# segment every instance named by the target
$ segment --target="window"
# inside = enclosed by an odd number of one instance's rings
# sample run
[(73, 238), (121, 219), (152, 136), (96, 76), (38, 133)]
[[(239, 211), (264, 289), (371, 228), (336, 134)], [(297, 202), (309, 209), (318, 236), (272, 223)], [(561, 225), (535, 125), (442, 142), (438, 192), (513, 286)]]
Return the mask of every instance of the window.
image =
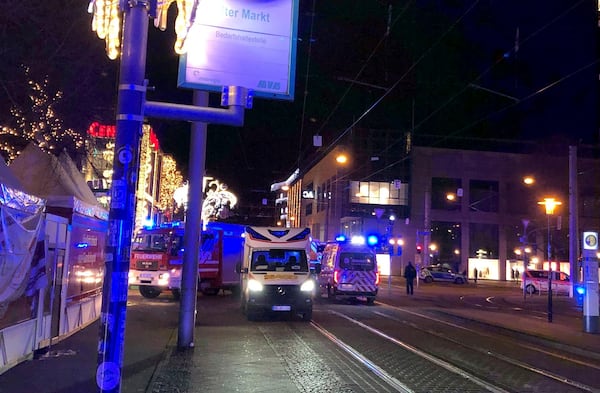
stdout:
[(312, 201), (308, 201), (305, 206), (305, 216), (310, 216), (312, 213), (313, 209), (313, 205)]
[(471, 223), (469, 226), (470, 242), (470, 256), (485, 259), (498, 259), (499, 239), (499, 234), (498, 225), (494, 224)]
[(253, 252), (252, 257), (251, 270), (256, 272), (265, 271), (282, 271), (307, 272), (309, 268), (306, 254), (304, 250), (295, 250), (271, 249), (269, 250), (262, 250)]
[(460, 191), (462, 187), (462, 181), (458, 178), (443, 178), (436, 177), (432, 178), (431, 191), (431, 208), (439, 210), (458, 211), (461, 209), (461, 195)]
[(375, 259), (373, 254), (369, 254), (357, 252), (342, 252), (340, 255), (340, 268), (345, 269), (351, 270), (366, 271), (370, 271), (374, 270), (375, 262), (374, 264)]
[(144, 234), (142, 235), (138, 235), (135, 239), (132, 246), (133, 250), (148, 251), (159, 251), (163, 252), (167, 250), (167, 247), (169, 239), (169, 235), (157, 234)]
[(486, 212), (498, 212), (499, 208), (499, 187), (497, 181), (471, 180), (469, 186), (470, 195), (469, 204), (469, 208), (471, 211)]
[(408, 185), (404, 183), (400, 183), (400, 188), (396, 188), (393, 182), (368, 182), (350, 181), (350, 202), (353, 203), (369, 204), (384, 205), (408, 205)]

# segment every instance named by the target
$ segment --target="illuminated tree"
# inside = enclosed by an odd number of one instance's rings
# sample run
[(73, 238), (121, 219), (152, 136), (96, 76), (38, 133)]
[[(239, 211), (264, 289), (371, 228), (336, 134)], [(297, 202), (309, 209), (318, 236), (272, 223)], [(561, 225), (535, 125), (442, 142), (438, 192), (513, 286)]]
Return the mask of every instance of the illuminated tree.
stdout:
[[(108, 119), (114, 119), (115, 94), (113, 88), (118, 70), (118, 63), (106, 59), (102, 44), (89, 29), (89, 15), (86, 11), (87, 3), (77, 0), (25, 2), (0, 1), (0, 90), (0, 127), (5, 135), (14, 132), (21, 133), (21, 129), (15, 118), (15, 111), (30, 124), (37, 122), (37, 115), (32, 112), (32, 103), (40, 94), (33, 91), (37, 83), (47, 93), (52, 116), (64, 122), (63, 130), (85, 130), (94, 120), (104, 122)], [(80, 161), (73, 154), (68, 142), (69, 136), (65, 136), (64, 144), (76, 163)], [(57, 141), (55, 149), (62, 149), (63, 145)], [(3, 146), (7, 138), (2, 137), (0, 142)], [(7, 149), (3, 148), (0, 154), (5, 155)]]
[[(82, 135), (74, 130), (64, 127), (63, 122), (56, 114), (55, 107), (62, 98), (62, 92), (58, 91), (51, 94), (48, 91), (48, 80), (44, 79), (41, 83), (30, 78), (28, 82), (29, 98), (29, 104), (26, 110), (19, 106), (13, 106), (10, 110), (13, 125), (2, 125), (0, 129), (0, 152), (7, 162), (12, 161), (26, 145), (32, 142), (36, 144), (42, 149), (51, 153), (60, 154), (64, 149), (73, 158), (79, 158), (84, 152), (84, 139)], [(29, 76), (29, 68), (24, 68), (25, 74)]]
[(160, 176), (159, 203), (163, 210), (165, 212), (169, 213), (174, 211), (176, 206), (174, 196), (176, 189), (182, 186), (183, 182), (183, 176), (177, 168), (177, 164), (175, 160), (172, 156), (165, 154), (162, 158), (162, 162)]

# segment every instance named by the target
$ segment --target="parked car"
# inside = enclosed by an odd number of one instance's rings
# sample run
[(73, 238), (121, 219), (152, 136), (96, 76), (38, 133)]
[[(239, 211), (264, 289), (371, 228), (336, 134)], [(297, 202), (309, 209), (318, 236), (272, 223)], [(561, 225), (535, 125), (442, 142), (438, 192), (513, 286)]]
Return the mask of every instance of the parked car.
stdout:
[(448, 268), (438, 265), (433, 265), (431, 266), (427, 266), (420, 269), (419, 277), (427, 283), (430, 283), (434, 281), (445, 282), (452, 282), (458, 284), (463, 284), (467, 282), (467, 277), (463, 274), (457, 273)]
[[(542, 291), (548, 291), (548, 279), (549, 275), (547, 270), (525, 270), (524, 278), (521, 282), (521, 287), (522, 289), (525, 282), (525, 291), (530, 294), (533, 294)], [(552, 289), (554, 293), (570, 294), (571, 283), (569, 275), (560, 271), (552, 271)]]

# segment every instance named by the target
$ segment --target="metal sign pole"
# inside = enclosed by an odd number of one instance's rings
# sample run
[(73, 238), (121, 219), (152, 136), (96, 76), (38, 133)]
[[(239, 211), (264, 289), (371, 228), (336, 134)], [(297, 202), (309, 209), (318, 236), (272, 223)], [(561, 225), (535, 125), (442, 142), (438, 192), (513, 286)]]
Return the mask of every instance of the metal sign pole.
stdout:
[(585, 287), (583, 310), (584, 331), (588, 333), (600, 333), (599, 316), (599, 278), (598, 269), (599, 267), (597, 254), (598, 250), (598, 232), (583, 232), (583, 280)]
[(96, 374), (96, 382), (100, 392), (120, 393), (123, 359), (123, 351), (126, 321), (126, 306), (128, 294), (128, 279), (130, 251), (135, 211), (135, 197), (139, 164), (139, 144), (142, 132), (144, 98), (146, 87), (144, 81), (148, 25), (148, 3), (143, 1), (129, 3), (124, 11), (124, 36), (131, 38), (123, 42), (123, 48), (121, 61), (117, 111), (117, 126), (111, 193), (105, 271), (103, 287), (98, 350), (98, 364)]

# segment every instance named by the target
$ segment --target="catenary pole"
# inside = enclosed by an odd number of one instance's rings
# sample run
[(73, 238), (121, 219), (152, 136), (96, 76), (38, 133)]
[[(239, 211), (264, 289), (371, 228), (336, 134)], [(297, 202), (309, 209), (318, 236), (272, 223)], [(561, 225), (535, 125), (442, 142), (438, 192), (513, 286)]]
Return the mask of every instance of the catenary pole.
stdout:
[[(194, 347), (194, 335), (198, 278), (198, 246), (201, 234), (201, 213), (203, 197), (203, 180), (205, 168), (205, 164), (207, 133), (207, 123), (195, 121), (191, 125), (191, 138), (189, 168), (188, 207), (186, 218), (184, 241), (185, 251), (182, 272), (181, 298), (178, 331), (178, 348), (189, 348)], [(208, 93), (203, 91), (194, 91), (194, 105), (202, 107), (208, 107)]]
[(123, 35), (129, 38), (123, 41), (120, 70), (117, 106), (115, 152), (114, 156), (107, 244), (105, 251), (106, 258), (101, 310), (96, 380), (100, 393), (119, 393), (121, 389), (124, 338), (125, 334), (129, 263), (131, 242), (135, 209), (135, 197), (139, 164), (139, 146), (142, 130), (145, 89), (144, 81), (148, 25), (148, 3), (144, 1), (130, 2), (124, 12), (124, 28)]
[(580, 254), (579, 249), (580, 242), (579, 241), (578, 218), (578, 198), (577, 159), (577, 146), (569, 146), (569, 251), (570, 273), (570, 279), (571, 283), (570, 296), (573, 297), (575, 285), (579, 282), (579, 273), (578, 258)]

